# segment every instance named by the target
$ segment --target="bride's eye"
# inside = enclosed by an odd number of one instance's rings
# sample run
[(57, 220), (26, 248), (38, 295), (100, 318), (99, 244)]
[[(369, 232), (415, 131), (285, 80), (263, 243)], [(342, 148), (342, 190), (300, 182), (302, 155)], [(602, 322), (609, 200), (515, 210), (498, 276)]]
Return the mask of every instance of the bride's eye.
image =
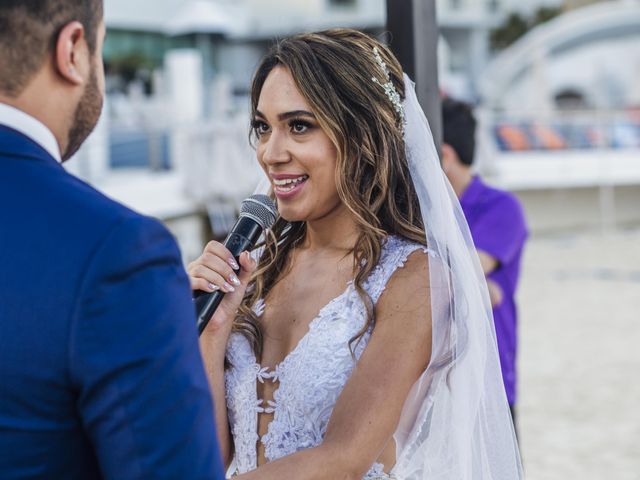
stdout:
[(254, 120), (252, 123), (252, 129), (254, 130), (256, 137), (260, 137), (264, 134), (269, 132), (269, 126), (264, 122), (260, 120)]
[(291, 128), (292, 133), (298, 134), (302, 134), (307, 132), (312, 126), (310, 123), (302, 120), (292, 120), (289, 124), (290, 130)]

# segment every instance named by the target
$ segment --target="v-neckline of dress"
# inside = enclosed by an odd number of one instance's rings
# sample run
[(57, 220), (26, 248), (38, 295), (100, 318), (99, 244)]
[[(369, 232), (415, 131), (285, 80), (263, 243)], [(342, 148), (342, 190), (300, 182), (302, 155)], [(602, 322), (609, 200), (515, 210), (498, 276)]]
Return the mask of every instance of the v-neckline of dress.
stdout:
[[(335, 297), (328, 301), (325, 305), (321, 307), (316, 315), (309, 323), (307, 332), (301, 337), (293, 349), (288, 352), (281, 361), (276, 364), (273, 369), (266, 367), (259, 363), (254, 352), (253, 353), (253, 359), (259, 373), (262, 372), (267, 372), (267, 376), (262, 375), (265, 378), (275, 378), (269, 376), (282, 369), (282, 367), (288, 360), (301, 346), (307, 339), (317, 324), (324, 316), (325, 310), (340, 300), (349, 293), (353, 286), (354, 280), (349, 280), (346, 285), (345, 289)], [(396, 238), (393, 236), (389, 236), (383, 245), (382, 252), (386, 247), (389, 238)], [(264, 299), (258, 301), (264, 305)], [(262, 313), (258, 316), (262, 318)], [(258, 379), (260, 379), (260, 374), (258, 374)], [(277, 389), (276, 387), (274, 394)]]
[[(255, 431), (257, 438), (255, 449), (255, 468), (258, 468), (258, 450), (257, 443), (260, 442), (265, 448), (265, 460), (267, 463), (275, 460), (267, 457), (266, 449), (267, 445), (265, 439), (271, 431), (273, 423), (278, 421), (278, 404), (276, 398), (282, 387), (282, 375), (290, 361), (304, 346), (309, 340), (316, 329), (318, 324), (326, 317), (326, 313), (330, 308), (349, 294), (352, 289), (353, 279), (347, 283), (343, 292), (338, 295), (322, 306), (314, 318), (309, 322), (308, 330), (299, 340), (293, 349), (287, 353), (281, 361), (275, 365), (273, 369), (263, 366), (258, 362), (254, 351), (252, 353), (256, 371), (256, 375), (252, 391), (255, 396), (255, 403), (257, 406), (255, 424)], [(258, 382), (264, 383), (265, 379), (269, 379), (273, 382), (279, 382), (274, 388), (271, 395), (273, 399), (267, 400), (258, 396)], [(258, 417), (260, 413), (272, 414), (273, 416), (267, 425), (264, 434), (260, 435)]]
[(353, 280), (350, 280), (342, 292), (330, 300), (318, 310), (317, 314), (309, 321), (308, 329), (302, 337), (298, 341), (294, 347), (285, 355), (281, 361), (276, 364), (273, 368), (266, 367), (259, 363), (254, 352), (253, 355), (254, 361), (260, 372), (265, 372), (273, 374), (282, 369), (283, 367), (289, 360), (301, 347), (308, 339), (320, 320), (324, 318), (327, 310), (349, 293), (353, 285)]

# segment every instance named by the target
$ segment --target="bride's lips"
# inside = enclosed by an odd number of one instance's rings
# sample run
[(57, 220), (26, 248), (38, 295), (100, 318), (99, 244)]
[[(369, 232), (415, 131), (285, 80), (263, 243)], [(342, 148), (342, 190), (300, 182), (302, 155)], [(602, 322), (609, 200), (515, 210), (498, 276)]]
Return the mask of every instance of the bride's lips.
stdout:
[(271, 176), (275, 195), (280, 199), (288, 199), (298, 194), (304, 187), (309, 177), (305, 174), (275, 174)]

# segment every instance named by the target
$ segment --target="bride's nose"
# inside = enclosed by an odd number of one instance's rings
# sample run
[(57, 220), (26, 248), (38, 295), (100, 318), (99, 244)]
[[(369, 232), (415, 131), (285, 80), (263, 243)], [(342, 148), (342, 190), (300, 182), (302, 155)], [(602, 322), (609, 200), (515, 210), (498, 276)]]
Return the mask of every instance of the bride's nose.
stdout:
[(275, 164), (288, 162), (291, 158), (288, 146), (287, 136), (281, 132), (273, 131), (269, 137), (266, 143), (263, 147), (263, 151), (262, 160), (267, 164)]

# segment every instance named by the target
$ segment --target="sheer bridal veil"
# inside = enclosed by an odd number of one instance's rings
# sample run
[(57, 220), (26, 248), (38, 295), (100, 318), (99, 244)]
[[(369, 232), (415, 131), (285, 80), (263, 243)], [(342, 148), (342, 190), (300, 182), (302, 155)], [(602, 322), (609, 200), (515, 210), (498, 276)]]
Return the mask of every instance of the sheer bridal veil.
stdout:
[(491, 308), (484, 277), (460, 204), (442, 170), (428, 122), (417, 100), (414, 83), (404, 74), (405, 98), (403, 104), (405, 123), (405, 148), (413, 183), (418, 196), (429, 249), (435, 252), (430, 261), (430, 282), (432, 302), (432, 357), (429, 366), (413, 387), (407, 399), (395, 434), (397, 462), (392, 472), (400, 480), (433, 480), (440, 479), (463, 480), (515, 480), (523, 477), (518, 448), (502, 381)]

